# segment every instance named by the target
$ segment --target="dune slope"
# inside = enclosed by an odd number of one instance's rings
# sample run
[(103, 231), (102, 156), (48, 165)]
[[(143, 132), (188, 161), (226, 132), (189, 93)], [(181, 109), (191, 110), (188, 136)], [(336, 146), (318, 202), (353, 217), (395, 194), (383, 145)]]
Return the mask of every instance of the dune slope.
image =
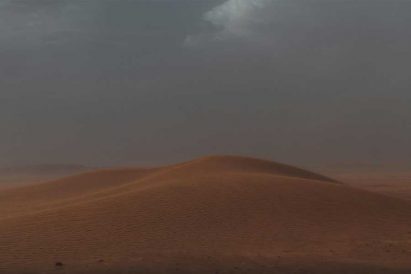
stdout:
[(53, 263), (62, 261), (73, 272), (89, 270), (96, 274), (100, 270), (140, 267), (170, 266), (170, 262), (177, 263), (198, 261), (195, 266), (204, 265), (204, 257), (221, 266), (228, 262), (238, 260), (271, 264), (279, 260), (305, 262), (320, 261), (346, 265), (351, 264), (361, 264), (381, 267), (397, 267), (408, 272), (411, 255), (411, 202), (349, 187), (317, 174), (277, 163), (249, 158), (223, 156), (203, 158), (189, 162), (156, 169), (142, 170), (138, 169), (108, 170), (84, 174), (40, 185), (0, 192), (0, 267), (5, 271), (16, 271), (20, 268), (43, 271), (55, 270)]

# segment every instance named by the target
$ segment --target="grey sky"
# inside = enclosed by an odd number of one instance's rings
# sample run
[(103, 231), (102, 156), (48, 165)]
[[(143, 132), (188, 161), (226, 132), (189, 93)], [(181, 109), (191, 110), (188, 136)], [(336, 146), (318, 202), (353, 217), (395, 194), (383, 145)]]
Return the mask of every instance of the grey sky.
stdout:
[(305, 166), (326, 164), (337, 165), (346, 162), (411, 166), (411, 52), (411, 2), (397, 0), (310, 0), (304, 1), (274, 0), (0, 0), (0, 165), (43, 163), (82, 163), (92, 165), (140, 163), (158, 163), (182, 160), (206, 154), (246, 154)]

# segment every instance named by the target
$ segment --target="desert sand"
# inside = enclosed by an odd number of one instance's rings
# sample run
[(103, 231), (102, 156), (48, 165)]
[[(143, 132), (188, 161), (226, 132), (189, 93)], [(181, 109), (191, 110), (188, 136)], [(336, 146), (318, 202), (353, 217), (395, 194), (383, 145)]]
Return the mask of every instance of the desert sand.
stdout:
[(334, 178), (342, 181), (347, 184), (375, 192), (383, 193), (394, 197), (398, 197), (407, 199), (411, 199), (411, 170), (403, 168), (400, 169), (392, 168), (387, 169), (379, 168), (368, 169), (364, 168), (360, 169), (324, 170), (324, 174), (328, 174)]
[(411, 200), (366, 190), (307, 171), (278, 163), (251, 158), (228, 156), (212, 156), (174, 165), (148, 169), (130, 168), (93, 171), (48, 182), (0, 191), (0, 273), (375, 273), (411, 273)]
[(62, 177), (71, 175), (90, 170), (88, 167), (79, 165), (59, 165), (56, 164), (52, 165), (44, 165), (22, 166), (17, 166), (4, 168), (0, 168), (0, 190), (12, 187), (21, 186), (39, 183), (43, 182), (48, 181)]

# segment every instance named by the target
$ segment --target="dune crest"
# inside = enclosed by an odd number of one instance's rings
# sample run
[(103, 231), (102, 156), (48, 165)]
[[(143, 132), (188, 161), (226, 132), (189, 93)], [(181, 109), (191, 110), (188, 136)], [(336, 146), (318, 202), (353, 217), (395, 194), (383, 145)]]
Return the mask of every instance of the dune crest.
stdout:
[(21, 268), (43, 269), (53, 261), (60, 260), (72, 266), (84, 270), (83, 266), (94, 268), (97, 258), (106, 260), (110, 267), (114, 267), (116, 262), (131, 267), (151, 264), (137, 259), (152, 256), (166, 260), (186, 254), (199, 260), (204, 257), (261, 258), (304, 258), (308, 260), (318, 260), (322, 258), (342, 264), (346, 262), (369, 263), (384, 266), (394, 263), (407, 264), (411, 255), (411, 202), (353, 188), (314, 173), (289, 166), (259, 159), (229, 156), (212, 156), (165, 167), (149, 169), (123, 169), (98, 171), (65, 178), (52, 182), (0, 192), (0, 251), (1, 265), (6, 271)]
[(187, 168), (189, 167), (193, 168), (197, 171), (221, 171), (229, 171), (249, 173), (266, 173), (274, 175), (300, 178), (324, 181), (332, 182), (336, 182), (335, 180), (303, 169), (271, 161), (248, 157), (223, 155), (225, 156), (207, 156), (181, 164)]

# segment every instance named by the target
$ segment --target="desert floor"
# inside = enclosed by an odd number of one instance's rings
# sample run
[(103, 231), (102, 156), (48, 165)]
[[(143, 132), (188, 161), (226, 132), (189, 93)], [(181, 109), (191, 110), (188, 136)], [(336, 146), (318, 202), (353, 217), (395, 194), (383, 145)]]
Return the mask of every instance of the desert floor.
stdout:
[(120, 168), (91, 171), (41, 183), (5, 188), (0, 191), (0, 273), (386, 273), (411, 273), (411, 201), (410, 180), (406, 172), (390, 174), (327, 171), (323, 173), (335, 179), (286, 165), (252, 158), (228, 156), (212, 156), (178, 164), (155, 168)]

